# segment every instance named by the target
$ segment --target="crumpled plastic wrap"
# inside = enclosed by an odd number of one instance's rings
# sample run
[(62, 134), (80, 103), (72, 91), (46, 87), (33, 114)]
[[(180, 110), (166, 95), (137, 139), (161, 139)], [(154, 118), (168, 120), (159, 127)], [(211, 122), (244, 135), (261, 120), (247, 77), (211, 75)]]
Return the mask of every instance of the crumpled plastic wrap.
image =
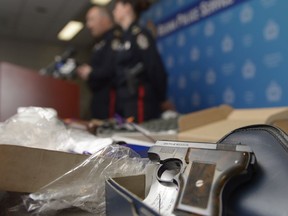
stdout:
[(44, 149), (78, 153), (83, 154), (83, 153), (92, 154), (105, 147), (114, 141), (110, 138), (100, 138), (93, 135), (86, 131), (78, 129), (67, 128), (65, 124), (57, 118), (57, 113), (54, 109), (38, 107), (22, 107), (18, 109), (17, 114), (8, 119), (4, 122), (0, 123), (0, 144), (10, 144)]
[(105, 180), (111, 177), (116, 177), (134, 175), (144, 174), (146, 166), (150, 160), (141, 158), (139, 155), (129, 148), (122, 146), (113, 144), (103, 149), (99, 152), (90, 156), (90, 157), (77, 167), (70, 171), (36, 192), (24, 197), (23, 202), (27, 210), (34, 215), (44, 215), (56, 213), (59, 210), (66, 209), (72, 207), (77, 207), (81, 209), (101, 216), (105, 214)]

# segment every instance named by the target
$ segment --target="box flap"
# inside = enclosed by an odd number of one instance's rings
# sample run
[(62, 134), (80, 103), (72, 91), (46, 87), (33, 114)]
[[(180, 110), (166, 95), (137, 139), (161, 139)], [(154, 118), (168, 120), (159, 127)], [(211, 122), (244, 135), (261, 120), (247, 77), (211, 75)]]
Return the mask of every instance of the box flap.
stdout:
[[(242, 109), (233, 109), (227, 106), (221, 106), (214, 108), (210, 109), (190, 114), (189, 119), (185, 119), (185, 126), (178, 135), (178, 140), (195, 141), (212, 142), (216, 142), (226, 134), (230, 132), (235, 129), (246, 126), (256, 124), (270, 124), (281, 119), (288, 119), (288, 107), (264, 108)], [(191, 128), (188, 127), (188, 122), (190, 122)], [(212, 115), (219, 115), (215, 116)]]
[(40, 149), (32, 148), (10, 145), (0, 145), (0, 172), (1, 176), (0, 181), (0, 190), (4, 191), (19, 192), (35, 192), (43, 186), (47, 184), (66, 173), (66, 172), (70, 170), (89, 157), (85, 155), (74, 154)]
[(146, 198), (145, 197), (145, 175), (139, 175), (135, 176), (119, 177), (115, 177), (112, 179), (124, 188), (131, 192), (138, 197), (142, 199)]
[(281, 129), (288, 134), (288, 119), (284, 119), (282, 120), (275, 120), (272, 124), (272, 125)]
[(105, 188), (106, 210), (107, 215), (115, 216), (122, 215), (128, 216), (143, 215), (158, 216), (160, 215), (143, 202), (144, 195), (145, 181), (145, 175), (139, 175), (137, 176), (130, 176), (115, 178), (110, 178), (106, 181)]
[(238, 120), (250, 122), (257, 122), (265, 124), (270, 124), (277, 120), (284, 119), (288, 119), (288, 107), (277, 107), (273, 108), (265, 108), (245, 109), (237, 109), (233, 110), (228, 117), (229, 120)]
[(184, 115), (180, 117), (178, 123), (179, 127), (179, 131), (181, 132), (195, 128), (212, 123), (213, 122), (221, 120), (226, 118), (233, 110), (233, 108), (227, 105), (220, 105), (222, 106), (210, 108), (203, 110)]

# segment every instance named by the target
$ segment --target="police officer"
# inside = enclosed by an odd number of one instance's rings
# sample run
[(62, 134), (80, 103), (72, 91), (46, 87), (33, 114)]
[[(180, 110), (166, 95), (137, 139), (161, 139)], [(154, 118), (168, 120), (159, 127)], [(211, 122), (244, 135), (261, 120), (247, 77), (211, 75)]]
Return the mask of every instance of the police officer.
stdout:
[(115, 29), (112, 15), (107, 8), (100, 6), (94, 6), (88, 10), (86, 17), (86, 25), (95, 39), (96, 43), (94, 45), (90, 64), (84, 64), (78, 67), (77, 72), (82, 79), (86, 81), (92, 92), (91, 112), (92, 118), (101, 119), (106, 119), (114, 116), (115, 106), (115, 93), (113, 85), (113, 80), (115, 76), (115, 51), (120, 43), (119, 37), (121, 33), (119, 29)]
[(116, 108), (117, 112), (125, 117), (133, 116), (138, 123), (151, 119), (158, 118), (163, 110), (170, 106), (166, 99), (167, 80), (167, 76), (163, 66), (162, 61), (159, 55), (153, 38), (149, 31), (140, 27), (137, 23), (138, 16), (141, 9), (139, 6), (139, 2), (134, 0), (116, 0), (115, 3), (113, 13), (115, 22), (120, 25), (123, 31), (121, 46), (118, 52), (117, 59), (117, 97)]

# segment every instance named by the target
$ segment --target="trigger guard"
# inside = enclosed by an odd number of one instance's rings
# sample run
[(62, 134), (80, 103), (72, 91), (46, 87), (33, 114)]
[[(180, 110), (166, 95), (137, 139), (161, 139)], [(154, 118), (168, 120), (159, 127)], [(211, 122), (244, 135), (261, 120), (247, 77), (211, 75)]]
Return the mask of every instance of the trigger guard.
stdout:
[[(168, 184), (168, 185), (173, 184), (177, 185), (178, 187), (178, 183), (177, 179), (179, 179), (179, 177), (181, 170), (182, 166), (182, 162), (181, 160), (173, 159), (174, 160), (169, 160), (162, 163), (159, 168), (158, 168), (156, 177), (159, 182), (165, 185)], [(164, 176), (166, 171), (166, 175), (171, 175), (171, 178), (167, 179), (165, 179), (166, 176), (163, 177), (163, 174)], [(175, 178), (176, 177), (178, 178)]]

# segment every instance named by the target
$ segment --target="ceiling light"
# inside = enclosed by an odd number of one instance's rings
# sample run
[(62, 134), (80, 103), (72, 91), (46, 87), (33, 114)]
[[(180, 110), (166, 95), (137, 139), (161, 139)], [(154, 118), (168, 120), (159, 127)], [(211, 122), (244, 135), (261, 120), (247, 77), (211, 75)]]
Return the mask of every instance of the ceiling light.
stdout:
[(105, 5), (109, 3), (110, 2), (112, 1), (110, 0), (91, 0), (91, 2), (92, 4)]
[(58, 39), (62, 40), (67, 41), (71, 40), (84, 26), (83, 23), (82, 23), (78, 21), (70, 21), (60, 32), (58, 35)]

